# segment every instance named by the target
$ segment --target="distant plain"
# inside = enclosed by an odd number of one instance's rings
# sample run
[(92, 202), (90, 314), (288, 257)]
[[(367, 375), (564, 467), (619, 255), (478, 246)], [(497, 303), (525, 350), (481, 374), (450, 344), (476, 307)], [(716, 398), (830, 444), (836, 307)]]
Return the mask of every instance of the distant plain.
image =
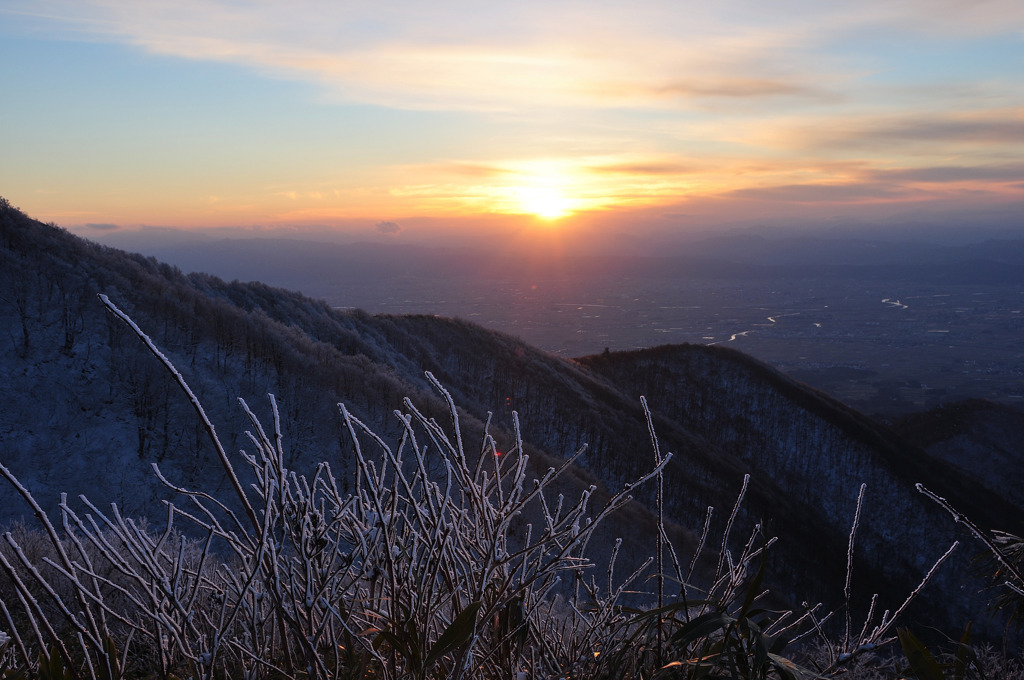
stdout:
[(457, 282), (417, 281), (368, 284), (364, 290), (322, 291), (331, 305), (359, 307), (374, 313), (422, 313), (461, 317), (519, 337), (540, 348), (568, 357), (678, 343), (726, 344), (761, 360), (866, 412), (891, 415), (933, 407), (952, 400), (977, 397), (1013, 404), (1024, 404), (1024, 290), (1014, 286), (933, 285), (903, 282), (860, 283), (843, 280), (773, 281), (764, 286), (725, 281), (607, 280), (561, 279), (523, 286), (506, 280), (459, 286)]
[(941, 246), (933, 244), (801, 239), (734, 239), (695, 244), (688, 256), (595, 256), (571, 258), (363, 243), (343, 245), (279, 239), (206, 240), (147, 247), (139, 243), (120, 243), (190, 271), (298, 290), (341, 309), (358, 308), (374, 314), (428, 314), (462, 318), (519, 337), (536, 347), (566, 357), (681, 343), (728, 344), (864, 412), (886, 419), (968, 398), (983, 398), (1010, 405), (1024, 405), (1024, 241), (1012, 240)]

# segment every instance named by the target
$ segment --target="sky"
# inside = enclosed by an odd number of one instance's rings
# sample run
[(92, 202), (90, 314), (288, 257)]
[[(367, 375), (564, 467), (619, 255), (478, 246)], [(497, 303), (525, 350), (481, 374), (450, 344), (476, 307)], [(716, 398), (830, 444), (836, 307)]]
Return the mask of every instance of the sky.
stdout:
[(164, 227), (259, 233), (322, 232), (392, 240), (501, 239), (511, 234), (559, 231), (609, 243), (747, 225), (798, 224), (823, 229), (835, 224), (993, 225), (1024, 231), (1024, 4), (1020, 0), (656, 1), (561, 0), (389, 2), (382, 0), (0, 0), (0, 194), (27, 213), (86, 235)]

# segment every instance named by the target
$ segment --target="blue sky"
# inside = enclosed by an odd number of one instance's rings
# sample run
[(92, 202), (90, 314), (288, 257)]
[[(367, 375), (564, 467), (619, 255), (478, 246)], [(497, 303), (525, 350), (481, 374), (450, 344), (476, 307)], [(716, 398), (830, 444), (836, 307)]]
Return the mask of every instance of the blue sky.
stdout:
[(1018, 2), (582, 2), (296, 2), (0, 0), (0, 194), (32, 215), (74, 228), (91, 223), (207, 228), (325, 229), (357, 234), (384, 220), (402, 225), (396, 237), (419, 240), (529, 228), (590, 233), (654, 230), (665, 234), (732, 224), (833, 219), (881, 221), (902, 215), (969, 215), (996, 212), (1011, 227), (1024, 212), (1024, 5)]

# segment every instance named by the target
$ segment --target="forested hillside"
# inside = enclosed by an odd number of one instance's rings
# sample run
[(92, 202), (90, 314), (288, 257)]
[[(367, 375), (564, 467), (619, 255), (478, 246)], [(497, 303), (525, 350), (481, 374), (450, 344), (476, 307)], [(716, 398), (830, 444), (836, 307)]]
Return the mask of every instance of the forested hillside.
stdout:
[(931, 454), (946, 461), (957, 469), (958, 474), (988, 486), (1019, 507), (1024, 505), (1024, 454), (1021, 444), (1024, 439), (1024, 411), (982, 400), (967, 400), (899, 419), (893, 426), (895, 430), (926, 449)]
[[(677, 346), (566, 361), (462, 320), (422, 316), (373, 316), (357, 311), (343, 312), (298, 294), (255, 283), (227, 282), (84, 241), (53, 225), (37, 223), (5, 202), (0, 205), (0, 324), (2, 328), (0, 458), (53, 513), (62, 491), (119, 506), (124, 514), (162, 521), (158, 498), (169, 495), (149, 469), (154, 462), (170, 480), (216, 493), (227, 485), (191, 406), (164, 368), (96, 298), (101, 292), (129, 314), (178, 367), (202, 401), (229, 449), (246, 449), (248, 423), (236, 400), (240, 396), (259, 414), (268, 415), (266, 393), (274, 393), (281, 408), (288, 468), (310, 470), (326, 459), (344, 485), (355, 468), (352, 445), (336, 406), (340, 402), (384, 437), (398, 437), (402, 428), (393, 413), (407, 396), (427, 415), (447, 420), (445, 405), (423, 375), (428, 370), (452, 393), (469, 441), (478, 440), (492, 411), (491, 431), (501, 447), (511, 443), (512, 410), (517, 411), (535, 475), (587, 445), (564, 492), (570, 500), (593, 481), (606, 496), (651, 469), (655, 461), (639, 396), (646, 395), (662, 450), (675, 453), (665, 472), (665, 508), (678, 540), (693, 547), (709, 505), (716, 508), (709, 541), (719, 539), (745, 474), (752, 476), (737, 536), (763, 521), (781, 538), (772, 563), (774, 596), (790, 602), (827, 600), (842, 594), (848, 535), (861, 483), (867, 483), (864, 517), (858, 533), (856, 604), (864, 609), (875, 591), (894, 607), (958, 535), (949, 516), (913, 489), (918, 481), (950, 499), (983, 526), (1016, 530), (1022, 509), (979, 479), (965, 479), (950, 462), (931, 455), (877, 423), (743, 355), (717, 347)], [(978, 613), (981, 601), (965, 567), (977, 548), (966, 544), (928, 587), (916, 614), (953, 633)], [(653, 550), (654, 486), (635, 489), (636, 502), (616, 526), (632, 551)], [(9, 488), (1, 488), (0, 520), (8, 522), (31, 513)]]

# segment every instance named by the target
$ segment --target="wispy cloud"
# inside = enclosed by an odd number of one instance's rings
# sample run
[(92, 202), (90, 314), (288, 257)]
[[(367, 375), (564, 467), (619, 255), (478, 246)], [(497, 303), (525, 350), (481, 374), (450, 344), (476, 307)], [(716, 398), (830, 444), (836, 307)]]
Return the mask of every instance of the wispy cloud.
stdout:
[(503, 166), (466, 162), (446, 162), (429, 165), (421, 169), (425, 172), (481, 178), (520, 174), (517, 170)]
[(775, 133), (775, 138), (793, 146), (808, 148), (891, 148), (895, 145), (936, 145), (946, 143), (958, 143), (974, 145), (1001, 145), (1024, 146), (1024, 112), (1015, 110), (989, 111), (983, 110), (940, 114), (906, 114), (891, 116), (867, 116), (857, 119), (834, 119), (829, 126), (817, 126), (812, 129), (802, 126), (787, 130), (783, 128)]
[(1024, 164), (1005, 164), (1003, 165), (971, 166), (944, 166), (896, 169), (890, 170), (875, 170), (870, 173), (873, 178), (884, 181), (934, 183), (974, 182), (974, 181), (1017, 182), (1024, 180)]
[(729, 76), (717, 79), (677, 81), (665, 84), (655, 91), (666, 95), (690, 97), (753, 98), (788, 96), (819, 97), (823, 98), (827, 96), (823, 90), (801, 85), (795, 82), (778, 79), (734, 77)]
[(892, 184), (877, 182), (862, 182), (858, 183), (828, 184), (792, 184), (779, 186), (746, 188), (732, 191), (726, 195), (736, 198), (803, 203), (841, 203), (906, 198), (910, 192)]
[(864, 67), (827, 54), (828, 44), (849, 39), (859, 31), (884, 30), (930, 35), (984, 35), (1024, 23), (1024, 4), (1011, 0), (966, 3), (956, 0), (863, 1), (853, 4), (792, 0), (768, 4), (745, 0), (708, 4), (649, 0), (620, 7), (608, 4), (598, 8), (578, 0), (471, 3), (465, 0), (439, 0), (428, 5), (363, 1), (300, 0), (295, 2), (203, 0), (8, 0), (0, 13), (37, 20), (37, 30), (64, 31), (79, 38), (121, 41), (160, 55), (240, 64), (277, 77), (313, 81), (340, 98), (406, 108), (504, 109), (528, 106), (679, 106), (679, 99), (822, 98), (835, 97), (835, 85)]
[(155, 54), (244, 65), (276, 77), (313, 81), (343, 99), (407, 108), (503, 109), (540, 106), (670, 106), (682, 99), (818, 96), (818, 89), (832, 74), (819, 70), (805, 59), (804, 49), (817, 40), (803, 25), (763, 29), (692, 6), (653, 2), (622, 8), (607, 6), (599, 10), (580, 2), (474, 4), (460, 1), (441, 1), (422, 8), (363, 2), (299, 2), (286, 4), (261, 0), (242, 4), (215, 0), (154, 0), (142, 3), (125, 0), (11, 0), (4, 12), (35, 16), (57, 24), (78, 37), (125, 42)]
[(626, 175), (650, 175), (654, 176), (690, 174), (699, 171), (698, 167), (692, 164), (669, 162), (648, 162), (639, 161), (600, 165), (593, 165), (586, 168), (588, 172), (599, 174)]

